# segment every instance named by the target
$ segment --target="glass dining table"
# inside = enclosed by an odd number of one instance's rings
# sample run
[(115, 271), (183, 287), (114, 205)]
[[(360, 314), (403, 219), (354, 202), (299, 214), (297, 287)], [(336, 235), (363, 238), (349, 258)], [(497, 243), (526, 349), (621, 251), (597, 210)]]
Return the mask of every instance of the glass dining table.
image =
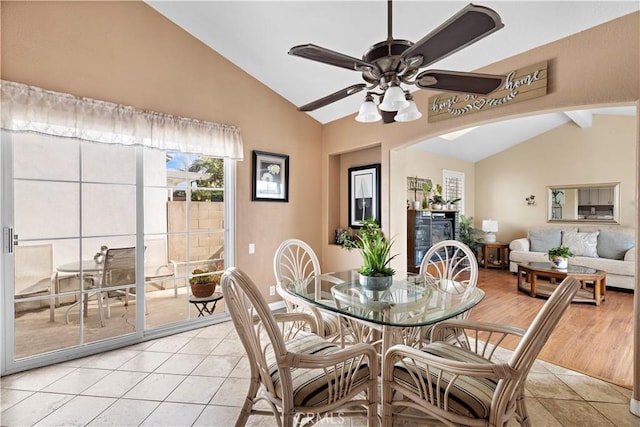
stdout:
[(283, 288), (292, 295), (321, 310), (333, 312), (349, 322), (357, 322), (377, 330), (381, 336), (381, 355), (393, 344), (402, 343), (418, 347), (422, 343), (424, 327), (458, 316), (474, 307), (484, 298), (484, 291), (475, 286), (459, 294), (460, 287), (446, 281), (437, 279), (431, 276), (404, 272), (396, 272), (391, 287), (384, 291), (370, 291), (361, 286), (357, 269), (348, 271), (328, 273), (310, 277), (284, 285)]

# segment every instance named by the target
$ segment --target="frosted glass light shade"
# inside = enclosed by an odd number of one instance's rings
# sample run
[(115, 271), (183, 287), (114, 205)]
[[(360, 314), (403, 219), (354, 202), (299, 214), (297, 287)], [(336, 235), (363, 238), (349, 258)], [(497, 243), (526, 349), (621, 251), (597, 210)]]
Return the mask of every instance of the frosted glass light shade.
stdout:
[(398, 86), (393, 85), (389, 87), (386, 91), (382, 102), (380, 105), (380, 109), (386, 111), (397, 111), (408, 106), (409, 102), (405, 99), (405, 95), (403, 90)]
[(395, 121), (402, 122), (407, 122), (411, 121), (416, 120), (422, 117), (422, 113), (418, 110), (415, 101), (409, 99), (408, 103), (409, 105), (405, 108), (399, 110), (395, 117), (394, 116)]
[(359, 122), (365, 123), (369, 123), (379, 121), (382, 117), (378, 111), (375, 103), (371, 100), (365, 100), (361, 105), (359, 110), (359, 114), (356, 116), (355, 120)]

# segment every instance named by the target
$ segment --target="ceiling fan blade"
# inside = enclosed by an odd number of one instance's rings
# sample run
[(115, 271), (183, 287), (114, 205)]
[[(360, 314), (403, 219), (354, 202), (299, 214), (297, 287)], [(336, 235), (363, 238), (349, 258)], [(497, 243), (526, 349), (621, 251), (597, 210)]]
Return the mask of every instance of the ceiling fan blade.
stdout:
[(302, 57), (307, 59), (347, 69), (361, 71), (375, 68), (374, 65), (356, 58), (312, 44), (307, 44), (303, 45), (295, 46), (289, 50), (288, 54)]
[(462, 72), (438, 70), (427, 70), (417, 75), (415, 82), (416, 86), (422, 89), (433, 89), (463, 93), (478, 94), (485, 95), (490, 93), (502, 86), (506, 76), (487, 74)]
[(469, 4), (455, 15), (403, 52), (402, 57), (408, 59), (420, 55), (423, 59), (419, 67), (425, 67), (452, 54), (500, 29), (504, 26), (499, 15), (493, 10), (486, 7)]
[(361, 91), (366, 87), (366, 84), (356, 84), (340, 90), (322, 98), (302, 106), (297, 109), (300, 111), (312, 111), (342, 99), (346, 97)]

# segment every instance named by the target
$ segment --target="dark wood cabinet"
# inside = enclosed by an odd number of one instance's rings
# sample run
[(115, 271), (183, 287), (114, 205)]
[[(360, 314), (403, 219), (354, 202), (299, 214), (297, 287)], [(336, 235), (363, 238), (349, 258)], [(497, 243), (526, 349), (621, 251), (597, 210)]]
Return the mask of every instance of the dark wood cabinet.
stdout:
[(459, 212), (455, 211), (410, 210), (407, 210), (407, 271), (415, 273), (419, 272), (421, 262), (424, 256), (431, 246), (443, 240), (457, 240), (459, 237)]

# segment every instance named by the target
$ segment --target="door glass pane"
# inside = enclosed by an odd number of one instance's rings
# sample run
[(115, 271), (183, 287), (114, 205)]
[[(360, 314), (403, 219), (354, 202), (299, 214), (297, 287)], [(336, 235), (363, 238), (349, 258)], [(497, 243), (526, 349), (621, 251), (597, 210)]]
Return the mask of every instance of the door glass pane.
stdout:
[(14, 178), (40, 179), (70, 181), (78, 181), (79, 175), (79, 141), (54, 137), (32, 133), (12, 134), (13, 148)]
[(60, 255), (66, 251), (78, 253), (78, 240), (71, 239), (67, 240), (48, 240), (21, 242), (15, 247), (14, 266), (14, 310), (15, 358), (18, 359), (80, 344), (80, 330), (78, 326), (70, 324), (65, 321), (66, 310), (70, 305), (79, 300), (79, 275), (58, 272), (57, 268), (63, 259)]
[(83, 235), (105, 235), (134, 234), (136, 229), (136, 191), (135, 186), (129, 185), (105, 184), (83, 184)]
[(98, 182), (128, 184), (135, 184), (136, 180), (136, 154), (135, 147), (115, 144), (109, 144), (84, 142), (82, 150), (82, 174), (84, 182)]
[(71, 183), (48, 181), (28, 181), (14, 180), (14, 195), (15, 229), (21, 239), (30, 239), (77, 236), (79, 231), (79, 183)]

